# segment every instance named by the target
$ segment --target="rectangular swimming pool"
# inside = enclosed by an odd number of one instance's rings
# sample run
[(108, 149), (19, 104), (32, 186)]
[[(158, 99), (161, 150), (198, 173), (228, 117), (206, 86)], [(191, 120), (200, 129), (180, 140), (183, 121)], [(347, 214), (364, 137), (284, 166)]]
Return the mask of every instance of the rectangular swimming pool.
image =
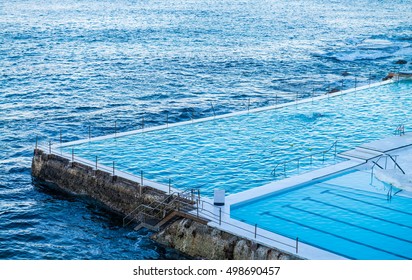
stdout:
[(326, 250), (350, 259), (382, 259), (386, 260), (395, 259), (412, 259), (412, 198), (396, 195), (389, 201), (387, 195), (387, 186), (375, 179), (371, 181), (370, 171), (362, 170), (355, 170), (327, 179), (277, 192), (270, 196), (261, 198), (254, 201), (245, 201), (231, 207), (231, 217), (253, 225), (257, 223), (259, 227), (294, 239), (298, 237), (301, 242)]
[[(393, 134), (398, 124), (405, 123), (412, 123), (412, 116), (409, 112), (412, 105), (412, 81), (402, 81), (381, 86), (373, 87), (338, 96), (290, 106), (207, 121), (132, 134), (127, 136), (96, 139), (73, 145), (65, 145), (63, 151), (69, 154), (74, 151), (75, 155), (94, 162), (97, 156), (100, 164), (111, 166), (114, 160), (117, 169), (139, 176), (143, 170), (145, 178), (161, 183), (166, 184), (171, 180), (173, 187), (181, 189), (192, 188), (199, 188), (202, 194), (210, 196), (215, 188), (224, 189), (228, 195), (266, 184), (277, 179), (273, 176), (272, 171), (277, 164), (301, 156), (328, 149), (337, 140), (337, 152), (345, 151), (361, 144)], [(293, 162), (287, 169), (292, 170), (289, 174), (306, 171), (337, 162), (336, 158), (331, 154), (326, 154), (324, 163), (320, 158), (314, 158), (312, 164), (308, 160), (300, 162), (299, 171)]]

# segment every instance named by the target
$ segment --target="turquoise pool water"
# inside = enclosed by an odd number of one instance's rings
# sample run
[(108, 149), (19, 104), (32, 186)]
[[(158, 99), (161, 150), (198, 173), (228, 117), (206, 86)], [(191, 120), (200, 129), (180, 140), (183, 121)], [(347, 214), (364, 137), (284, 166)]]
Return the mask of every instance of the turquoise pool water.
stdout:
[(376, 179), (371, 182), (370, 172), (362, 171), (353, 171), (322, 181), (278, 192), (268, 197), (235, 205), (231, 209), (231, 216), (251, 224), (258, 223), (258, 226), (294, 239), (298, 236), (300, 241), (343, 256), (352, 259), (412, 259), (412, 199), (395, 195), (391, 200), (387, 199), (388, 188)]
[[(372, 88), (340, 96), (288, 107), (198, 123), (173, 127), (166, 129), (98, 141), (94, 141), (64, 148), (69, 154), (74, 147), (75, 154), (93, 161), (97, 155), (99, 162), (111, 166), (114, 160), (118, 169), (139, 175), (142, 170), (146, 178), (167, 184), (170, 178), (174, 187), (183, 188), (200, 188), (202, 194), (211, 195), (214, 188), (223, 188), (230, 194), (266, 184), (277, 179), (272, 174), (272, 170), (278, 163), (315, 152), (327, 149), (337, 140), (337, 152), (345, 151), (361, 144), (393, 134), (397, 125), (412, 123), (412, 116), (409, 112), (412, 105), (412, 82), (406, 81)], [(309, 159), (300, 162), (300, 167), (298, 171), (294, 162), (287, 165), (288, 175), (305, 171), (336, 162), (333, 153), (328, 153), (324, 162), (318, 157), (310, 164)]]

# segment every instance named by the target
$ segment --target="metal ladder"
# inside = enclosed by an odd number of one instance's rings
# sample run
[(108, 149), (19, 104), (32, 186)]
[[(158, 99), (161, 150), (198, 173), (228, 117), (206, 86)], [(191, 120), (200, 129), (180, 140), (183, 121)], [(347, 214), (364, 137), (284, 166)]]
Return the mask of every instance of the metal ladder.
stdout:
[(169, 222), (176, 217), (183, 217), (192, 219), (201, 222), (205, 222), (205, 220), (196, 215), (190, 214), (191, 211), (198, 209), (199, 197), (195, 200), (194, 189), (189, 189), (182, 192), (175, 192), (166, 196), (162, 201), (154, 201), (148, 205), (142, 204), (128, 214), (123, 219), (123, 226), (126, 226), (134, 222), (138, 225), (133, 229), (138, 230), (144, 227), (153, 231), (159, 231), (161, 227)]
[[(403, 173), (401, 174), (406, 174), (405, 172), (397, 162), (396, 160), (397, 156), (393, 156), (389, 154), (381, 154), (376, 161), (372, 160), (373, 164), (371, 168), (371, 184), (372, 184), (374, 172), (373, 172), (376, 165), (379, 169), (386, 170), (387, 168), (387, 159), (390, 158), (394, 164), (394, 168), (396, 171), (396, 167)], [(394, 186), (390, 185), (387, 195), (387, 200), (390, 201), (394, 195), (395, 195), (401, 191), (401, 190), (396, 191), (398, 192), (393, 193), (393, 187)], [(385, 158), (385, 165), (384, 167), (382, 166), (377, 162), (383, 158)]]
[(397, 126), (395, 130), (395, 135), (399, 135), (400, 136), (405, 135), (405, 131), (404, 124), (401, 124)]

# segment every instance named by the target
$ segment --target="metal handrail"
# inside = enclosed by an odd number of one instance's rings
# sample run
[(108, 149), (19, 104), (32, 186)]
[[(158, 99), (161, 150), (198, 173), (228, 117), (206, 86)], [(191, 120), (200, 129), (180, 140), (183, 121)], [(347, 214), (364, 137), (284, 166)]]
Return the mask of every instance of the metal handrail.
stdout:
[(384, 155), (385, 154), (381, 154), (377, 159), (376, 161), (371, 160), (373, 163), (372, 168), (371, 166), (372, 174), (373, 176), (373, 171), (375, 166), (377, 166), (381, 169), (383, 170), (384, 168), (380, 165), (378, 163)]
[(406, 174), (404, 171), (396, 161), (390, 154), (387, 154), (387, 155), (394, 163), (396, 167), (398, 167), (403, 174)]
[[(186, 193), (191, 192), (190, 194), (190, 198), (194, 198), (192, 196), (192, 189), (187, 189), (181, 192), (178, 191), (168, 195), (161, 201), (154, 201), (148, 205), (141, 204), (123, 218), (123, 226), (127, 226), (128, 225), (133, 221), (135, 220), (135, 217), (134, 217), (130, 219), (130, 216), (137, 212), (138, 213), (142, 212), (144, 209), (148, 209), (156, 211), (163, 210), (167, 209), (167, 207), (177, 200), (182, 199), (187, 199)], [(179, 204), (184, 204), (188, 205), (190, 204), (183, 201), (179, 201)], [(162, 206), (167, 206), (163, 209), (158, 209)], [(129, 219), (129, 222), (126, 223), (124, 222)], [(173, 207), (169, 209), (175, 209), (175, 207)], [(172, 198), (173, 198), (171, 201), (167, 201)], [(190, 200), (193, 202), (193, 200), (189, 199)]]
[[(280, 165), (285, 165), (288, 163), (297, 161), (298, 163), (298, 169), (300, 160), (308, 158), (311, 158), (316, 155), (322, 154), (323, 156), (323, 162), (324, 160), (324, 155), (334, 148), (334, 153), (336, 158), (336, 149), (337, 143), (338, 141), (336, 140), (328, 149), (323, 151), (317, 152), (307, 155), (298, 158), (294, 158), (290, 160), (284, 161), (282, 162), (277, 164), (272, 171), (271, 174), (276, 177), (276, 171)], [(286, 174), (285, 175), (286, 177)]]
[(405, 172), (393, 157), (389, 154), (381, 154), (376, 161), (371, 161), (374, 163), (371, 168), (372, 172), (372, 176), (373, 175), (373, 171), (375, 166), (377, 166), (381, 169), (386, 169), (386, 163), (384, 168), (378, 164), (379, 160), (384, 157), (388, 158), (389, 157), (394, 163), (396, 168), (397, 166), (403, 174), (407, 174)]

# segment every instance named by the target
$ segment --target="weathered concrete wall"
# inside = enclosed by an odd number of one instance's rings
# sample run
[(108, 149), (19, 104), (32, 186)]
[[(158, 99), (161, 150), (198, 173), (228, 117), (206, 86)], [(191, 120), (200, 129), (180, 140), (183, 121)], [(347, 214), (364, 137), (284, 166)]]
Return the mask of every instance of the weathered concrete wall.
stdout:
[[(90, 167), (76, 162), (72, 164), (68, 159), (52, 154), (47, 154), (36, 148), (32, 162), (32, 175), (40, 180), (53, 183), (62, 189), (71, 193), (89, 196), (115, 212), (125, 215), (136, 209), (139, 205), (144, 204), (148, 205), (154, 201), (163, 200), (167, 194), (163, 192), (146, 186), (142, 188), (142, 196), (139, 192), (140, 184), (117, 176), (113, 177), (108, 173), (100, 170), (96, 171)], [(190, 256), (203, 259), (263, 259), (299, 259), (295, 255), (263, 246), (203, 224), (187, 219), (179, 219), (165, 228), (160, 232), (153, 235), (152, 239), (168, 247), (174, 248)]]
[(39, 149), (35, 150), (32, 162), (32, 175), (40, 180), (53, 183), (64, 190), (75, 194), (86, 195), (96, 200), (115, 212), (125, 215), (137, 208), (141, 204), (149, 204), (155, 200), (159, 200), (166, 195), (162, 192), (149, 187), (142, 187), (142, 197), (139, 192), (140, 184), (117, 176), (112, 177), (109, 173), (100, 170), (96, 171), (85, 165), (75, 162), (72, 164), (69, 160), (59, 156), (51, 154), (47, 154)]
[(173, 248), (196, 258), (214, 259), (221, 260), (293, 260), (302, 259), (297, 256), (290, 253), (285, 252), (281, 250), (267, 247), (209, 226), (198, 223), (188, 219), (184, 219), (175, 222), (163, 230), (153, 235), (152, 239), (165, 246)]

